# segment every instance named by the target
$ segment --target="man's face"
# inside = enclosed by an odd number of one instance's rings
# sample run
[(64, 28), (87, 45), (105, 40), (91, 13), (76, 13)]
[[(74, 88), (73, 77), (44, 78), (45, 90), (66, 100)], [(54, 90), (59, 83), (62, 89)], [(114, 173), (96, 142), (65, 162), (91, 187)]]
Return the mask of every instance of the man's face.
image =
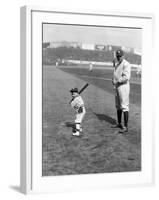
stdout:
[(123, 56), (120, 56), (116, 55), (117, 60), (120, 62), (123, 60)]

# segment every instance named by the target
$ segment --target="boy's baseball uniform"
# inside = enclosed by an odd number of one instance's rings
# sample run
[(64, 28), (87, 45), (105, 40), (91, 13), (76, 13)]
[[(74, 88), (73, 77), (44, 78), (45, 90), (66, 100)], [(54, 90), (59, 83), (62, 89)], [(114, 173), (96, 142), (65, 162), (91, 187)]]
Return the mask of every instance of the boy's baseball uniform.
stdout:
[(85, 107), (84, 106), (84, 102), (81, 96), (79, 95), (75, 97), (71, 102), (71, 106), (75, 111), (75, 121), (76, 131), (78, 135), (80, 131), (81, 133), (82, 131), (82, 129), (81, 124), (85, 115), (86, 111)]

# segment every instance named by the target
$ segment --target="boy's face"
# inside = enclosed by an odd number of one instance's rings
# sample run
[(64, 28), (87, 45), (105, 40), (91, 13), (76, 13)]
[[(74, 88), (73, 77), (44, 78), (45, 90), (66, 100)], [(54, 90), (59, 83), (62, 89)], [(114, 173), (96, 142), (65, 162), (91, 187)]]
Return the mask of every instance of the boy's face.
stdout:
[(77, 92), (76, 92), (72, 92), (72, 96), (73, 98), (79, 95), (78, 94)]

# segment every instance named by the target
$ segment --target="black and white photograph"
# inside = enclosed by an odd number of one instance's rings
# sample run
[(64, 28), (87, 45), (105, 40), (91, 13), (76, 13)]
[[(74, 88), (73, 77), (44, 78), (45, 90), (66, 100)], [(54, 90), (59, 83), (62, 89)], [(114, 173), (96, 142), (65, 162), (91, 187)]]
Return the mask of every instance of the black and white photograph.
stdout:
[(2, 0), (0, 16), (1, 20), (1, 91), (1, 149), (1, 186), (0, 195), (1, 199), (22, 200), (53, 200), (81, 200), (85, 199), (96, 200), (108, 199), (113, 200), (158, 199), (159, 183), (159, 147), (158, 143), (159, 139), (159, 95), (158, 91), (159, 79), (158, 55), (159, 33), (159, 16), (157, 0), (151, 1), (128, 1), (83, 0), (79, 1), (67, 0), (42, 1), (36, 0), (20, 1)]
[(108, 26), (56, 23), (42, 23), (42, 108), (42, 176), (81, 175), (87, 174), (137, 172), (142, 171), (141, 159), (142, 151), (141, 149), (142, 143), (141, 131), (142, 133), (141, 119), (142, 57), (142, 28), (114, 26)]

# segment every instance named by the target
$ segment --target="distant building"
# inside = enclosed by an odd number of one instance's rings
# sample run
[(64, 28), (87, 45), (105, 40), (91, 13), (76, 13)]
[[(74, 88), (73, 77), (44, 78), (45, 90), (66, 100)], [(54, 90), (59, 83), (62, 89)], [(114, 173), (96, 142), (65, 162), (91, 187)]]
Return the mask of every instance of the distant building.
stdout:
[(77, 48), (81, 48), (82, 47), (82, 43), (74, 42), (70, 42), (70, 47)]
[(141, 52), (140, 52), (135, 49), (134, 48), (134, 53), (140, 56), (141, 56)]
[(59, 42), (50, 42), (50, 48), (66, 47), (70, 48), (69, 47), (77, 48), (81, 48), (82, 44), (77, 42), (70, 42), (63, 41)]
[(43, 48), (53, 48), (64, 47), (71, 48), (69, 47), (75, 48), (79, 48), (85, 50), (92, 50), (109, 51), (116, 51), (117, 49), (121, 49), (125, 52), (130, 53), (134, 53), (140, 55), (135, 49), (134, 51), (134, 48), (123, 46), (108, 45), (98, 44), (87, 43), (73, 42), (63, 41), (59, 41), (61, 42), (53, 42), (43, 43)]
[(130, 53), (134, 53), (134, 48), (124, 46), (120, 46), (108, 45), (107, 48), (109, 51), (116, 51), (117, 49), (121, 49), (125, 52)]
[(56, 48), (61, 47), (61, 42), (50, 42), (50, 48)]
[(121, 49), (126, 52), (129, 53), (134, 53), (134, 49), (130, 47), (128, 47), (122, 46)]
[(50, 43), (48, 42), (44, 43), (42, 45), (43, 48), (48, 48), (50, 45)]
[(112, 51), (112, 46), (108, 45), (108, 47), (107, 45), (108, 51)]
[(95, 50), (95, 45), (93, 44), (89, 44), (83, 43), (81, 48), (85, 50)]
[(97, 44), (95, 46), (95, 50), (97, 50), (104, 51), (108, 49), (109, 48), (105, 45)]
[(109, 51), (116, 51), (117, 49), (121, 49), (121, 47), (119, 46), (109, 45), (109, 49), (112, 49)]

